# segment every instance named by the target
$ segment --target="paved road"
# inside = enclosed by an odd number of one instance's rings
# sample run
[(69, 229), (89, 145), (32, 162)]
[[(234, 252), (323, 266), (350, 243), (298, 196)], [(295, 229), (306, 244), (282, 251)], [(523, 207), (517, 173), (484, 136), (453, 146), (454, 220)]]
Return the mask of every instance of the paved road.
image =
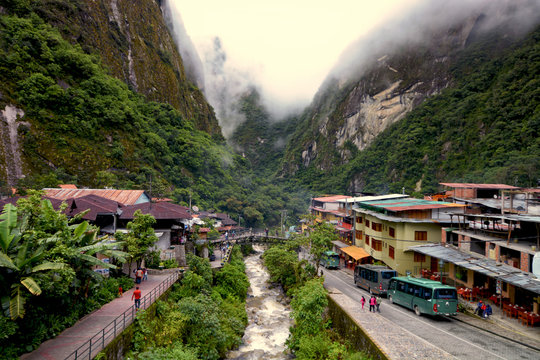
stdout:
[[(412, 311), (398, 305), (391, 304), (387, 299), (383, 299), (380, 315), (408, 332), (412, 336), (417, 336), (438, 348), (460, 359), (540, 359), (540, 352), (534, 350), (471, 326), (452, 318), (424, 316), (418, 317)], [(334, 288), (354, 299), (360, 299), (362, 295), (367, 296), (368, 292), (355, 286), (351, 275), (343, 271), (337, 271), (325, 270), (324, 274), (326, 287)], [(460, 314), (456, 318), (462, 316), (468, 316)], [(379, 330), (384, 332), (384, 328)]]

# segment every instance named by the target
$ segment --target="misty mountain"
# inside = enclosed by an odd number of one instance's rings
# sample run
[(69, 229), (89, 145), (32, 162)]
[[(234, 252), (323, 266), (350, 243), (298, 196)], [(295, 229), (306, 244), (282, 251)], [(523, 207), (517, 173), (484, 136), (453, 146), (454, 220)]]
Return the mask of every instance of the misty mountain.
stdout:
[[(310, 105), (301, 115), (299, 124), (288, 142), (279, 175), (299, 181), (317, 192), (400, 191), (404, 185), (408, 192), (436, 191), (439, 181), (473, 180), (480, 182), (505, 182), (525, 186), (534, 185), (540, 174), (538, 141), (538, 77), (538, 32), (529, 33), (539, 24), (538, 3), (524, 1), (519, 3), (495, 2), (499, 6), (482, 8), (463, 15), (455, 9), (434, 12), (429, 7), (405, 18), (400, 24), (386, 27), (353, 45), (343, 54), (341, 62), (330, 74)], [(411, 22), (419, 17), (426, 20)], [(520, 89), (509, 93), (508, 88)]]

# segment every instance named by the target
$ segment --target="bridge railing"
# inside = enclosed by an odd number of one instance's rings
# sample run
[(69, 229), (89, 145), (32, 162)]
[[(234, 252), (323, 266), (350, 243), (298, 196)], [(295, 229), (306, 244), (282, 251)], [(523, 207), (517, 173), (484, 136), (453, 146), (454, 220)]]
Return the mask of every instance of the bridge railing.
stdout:
[[(92, 359), (107, 345), (128, 326), (132, 323), (137, 313), (137, 310), (134, 305), (121, 314), (93, 336), (79, 347), (75, 351), (65, 358), (65, 360)], [(147, 294), (141, 298), (141, 304), (140, 309), (146, 309), (152, 304), (168, 289), (177, 281), (180, 276), (180, 272), (175, 272)]]

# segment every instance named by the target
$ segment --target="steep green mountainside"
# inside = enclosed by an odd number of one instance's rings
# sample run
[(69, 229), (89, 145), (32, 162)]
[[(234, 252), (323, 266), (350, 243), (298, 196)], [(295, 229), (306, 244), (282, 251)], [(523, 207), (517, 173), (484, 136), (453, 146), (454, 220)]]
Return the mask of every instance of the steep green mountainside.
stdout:
[(0, 110), (0, 153), (5, 155), (0, 162), (3, 185), (38, 188), (56, 185), (60, 182), (74, 182), (80, 186), (152, 189), (153, 196), (167, 196), (186, 204), (190, 196), (193, 204), (203, 209), (214, 209), (228, 212), (233, 216), (242, 216), (242, 225), (261, 226), (279, 223), (279, 208), (300, 212), (306, 205), (301, 198), (254, 176), (249, 163), (226, 145), (221, 135), (212, 135), (197, 128), (197, 117), (188, 117), (169, 104), (150, 101), (125, 83), (109, 74), (109, 69), (96, 54), (88, 54), (79, 45), (66, 41), (55, 27), (48, 23), (34, 11), (19, 11), (14, 7), (0, 10)]
[(298, 119), (293, 117), (278, 121), (274, 120), (261, 102), (260, 96), (256, 89), (251, 89), (249, 93), (242, 97), (238, 105), (239, 111), (245, 118), (245, 121), (237, 127), (230, 140), (232, 146), (249, 161), (254, 172), (260, 176), (267, 177), (273, 175), (278, 169), (284, 154), (285, 147), (290, 137), (294, 132)]
[(33, 12), (58, 30), (66, 40), (81, 47), (85, 53), (98, 55), (103, 65), (107, 68), (111, 75), (127, 83), (132, 89), (145, 96), (148, 100), (168, 103), (178, 110), (184, 117), (193, 120), (196, 128), (220, 137), (221, 131), (213, 111), (200, 90), (187, 79), (183, 62), (163, 17), (159, 1), (147, 0), (132, 1), (126, 0), (6, 0), (8, 11), (24, 16)]
[[(448, 72), (453, 80), (440, 94), (429, 97), (400, 120), (379, 134), (371, 145), (361, 151), (350, 145), (350, 161), (329, 170), (315, 166), (297, 166), (295, 178), (319, 192), (338, 192), (353, 193), (361, 191), (382, 192), (400, 192), (403, 186), (407, 192), (417, 194), (437, 191), (437, 183), (443, 181), (486, 182), (499, 182), (522, 186), (535, 186), (540, 176), (540, 30), (538, 28), (524, 40), (506, 47), (504, 39), (495, 34), (482, 38), (458, 52)], [(302, 160), (297, 156), (296, 163), (300, 165)]]

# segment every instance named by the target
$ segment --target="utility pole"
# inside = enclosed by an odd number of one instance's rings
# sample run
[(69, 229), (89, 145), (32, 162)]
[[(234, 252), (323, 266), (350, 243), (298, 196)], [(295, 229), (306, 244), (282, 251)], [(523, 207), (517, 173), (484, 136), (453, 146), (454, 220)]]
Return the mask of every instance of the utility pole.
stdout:
[(191, 207), (191, 189), (189, 189), (189, 214), (193, 213), (192, 212)]
[(282, 238), (284, 236), (283, 231), (283, 226), (284, 218), (286, 218), (287, 210), (280, 210), (281, 216), (281, 234)]

